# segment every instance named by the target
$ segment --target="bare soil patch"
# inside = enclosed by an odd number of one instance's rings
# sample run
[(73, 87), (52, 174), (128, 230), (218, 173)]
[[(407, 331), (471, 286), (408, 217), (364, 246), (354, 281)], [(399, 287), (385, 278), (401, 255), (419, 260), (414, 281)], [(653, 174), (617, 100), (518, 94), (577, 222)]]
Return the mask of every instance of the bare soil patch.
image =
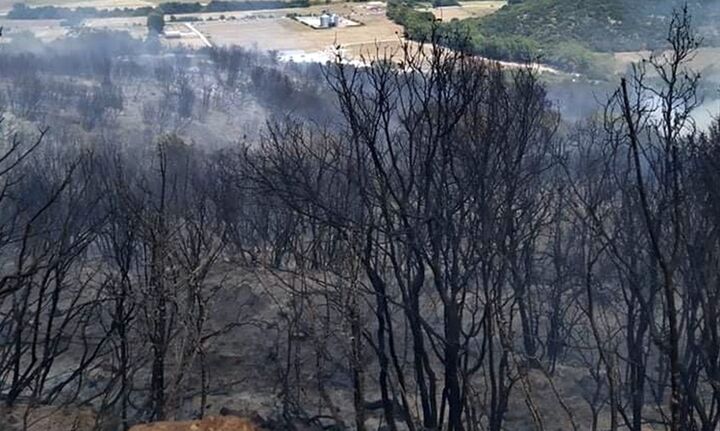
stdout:
[(207, 36), (214, 45), (235, 45), (247, 47), (256, 47), (261, 49), (283, 51), (288, 50), (321, 51), (333, 46), (343, 46), (372, 45), (379, 42), (398, 41), (402, 33), (402, 28), (388, 20), (384, 15), (354, 12), (345, 16), (362, 24), (358, 26), (327, 29), (314, 29), (300, 23), (288, 17), (277, 17), (265, 18), (252, 16), (234, 20), (198, 22), (194, 24), (197, 29)]
[(463, 19), (480, 17), (492, 14), (507, 4), (507, 2), (505, 1), (486, 0), (488, 1), (479, 1), (461, 2), (459, 6), (449, 6), (432, 8), (426, 9), (433, 13), (435, 17), (444, 21), (450, 21), (454, 19), (463, 20)]

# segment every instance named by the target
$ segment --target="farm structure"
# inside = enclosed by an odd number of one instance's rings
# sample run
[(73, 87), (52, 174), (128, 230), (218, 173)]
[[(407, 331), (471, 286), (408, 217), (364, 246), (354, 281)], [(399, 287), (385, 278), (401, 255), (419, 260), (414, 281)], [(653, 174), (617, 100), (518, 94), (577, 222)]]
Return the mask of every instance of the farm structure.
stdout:
[(362, 24), (360, 23), (331, 12), (323, 11), (322, 15), (316, 16), (317, 15), (295, 16), (294, 19), (314, 29), (323, 29), (347, 27), (358, 26)]

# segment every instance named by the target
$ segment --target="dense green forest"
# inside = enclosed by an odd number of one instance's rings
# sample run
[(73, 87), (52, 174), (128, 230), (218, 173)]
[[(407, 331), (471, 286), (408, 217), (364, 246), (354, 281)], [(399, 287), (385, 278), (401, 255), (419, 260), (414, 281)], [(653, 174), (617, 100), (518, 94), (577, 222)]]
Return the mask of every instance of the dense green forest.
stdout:
[[(573, 71), (587, 72), (597, 67), (603, 57), (603, 53), (652, 49), (662, 46), (665, 40), (668, 19), (673, 9), (682, 6), (680, 1), (631, 0), (535, 0), (513, 1), (492, 15), (460, 21), (436, 22), (431, 14), (415, 11), (412, 0), (397, 0), (387, 9), (390, 18), (405, 26), (406, 34), (413, 39), (428, 39), (432, 30), (456, 44), (458, 39), (468, 42), (473, 50), (479, 54), (492, 58), (506, 60), (520, 60), (537, 59)], [(694, 13), (699, 29), (704, 27), (712, 31), (703, 34), (705, 44), (715, 45), (718, 40), (713, 31), (720, 15), (720, 4), (717, 0), (689, 1), (688, 8)]]

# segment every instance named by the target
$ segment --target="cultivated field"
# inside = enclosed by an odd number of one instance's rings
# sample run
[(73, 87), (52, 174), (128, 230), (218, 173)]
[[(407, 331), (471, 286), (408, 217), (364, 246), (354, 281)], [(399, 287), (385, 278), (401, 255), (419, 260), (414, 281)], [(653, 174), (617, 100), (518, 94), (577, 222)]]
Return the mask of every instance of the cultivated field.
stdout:
[[(164, 41), (171, 46), (184, 46), (196, 48), (210, 45), (217, 46), (237, 46), (277, 51), (298, 61), (309, 61), (339, 45), (350, 57), (357, 58), (362, 54), (374, 54), (379, 50), (383, 52), (396, 50), (402, 41), (403, 28), (386, 18), (386, 4), (380, 1), (362, 3), (335, 3), (314, 5), (306, 8), (296, 8), (183, 15), (174, 17), (166, 16), (166, 31), (174, 36)], [(79, 30), (61, 26), (60, 20), (22, 21), (0, 19), (9, 37), (20, 32), (29, 31), (42, 40), (51, 40)], [(490, 14), (504, 5), (506, 1), (475, 1), (464, 2), (459, 6), (430, 9), (439, 17), (445, 20), (467, 18)], [(88, 28), (127, 31), (136, 37), (145, 37), (147, 33), (144, 17), (134, 18), (106, 18), (85, 20), (82, 26)], [(357, 26), (322, 29), (314, 29), (293, 19), (292, 15), (321, 15), (326, 10), (361, 24)], [(84, 1), (72, 0), (72, 6), (91, 5), (98, 7), (132, 6), (134, 2), (157, 2), (160, 0), (120, 0), (120, 4), (112, 0), (92, 0)], [(198, 20), (193, 22), (170, 21), (175, 18), (179, 20), (189, 16)], [(50, 0), (30, 0), (38, 2)], [(16, 0), (1, 0), (7, 2)]]
[[(720, 57), (720, 48), (712, 47), (701, 47), (694, 56), (690, 64), (692, 68), (702, 73), (705, 78), (717, 78), (720, 74), (720, 64), (717, 62)], [(623, 73), (631, 64), (639, 62), (644, 58), (648, 58), (651, 54), (651, 51), (637, 51), (633, 52), (620, 52), (613, 55), (616, 73)]]
[(507, 4), (507, 1), (486, 0), (478, 1), (460, 2), (460, 6), (448, 6), (424, 9), (433, 12), (436, 18), (446, 21), (450, 21), (454, 19), (462, 20), (463, 19), (481, 17), (491, 14)]
[(0, 0), (0, 13), (4, 14), (12, 8), (13, 4), (21, 2), (31, 6), (40, 6), (51, 5), (67, 7), (94, 7), (102, 9), (107, 8), (139, 7), (151, 5), (152, 6), (160, 1), (132, 0), (20, 0)]
[(11, 38), (16, 37), (23, 33), (31, 34), (35, 37), (44, 41), (54, 40), (67, 34), (67, 29), (60, 26), (60, 20), (14, 20), (0, 19), (0, 24), (3, 28), (3, 37), (1, 40), (5, 42)]
[[(173, 46), (181, 45), (200, 48), (206, 44), (196, 32), (201, 33), (211, 45), (254, 47), (266, 50), (287, 51), (300, 51), (308, 53), (316, 53), (341, 44), (356, 53), (367, 48), (374, 48), (376, 43), (398, 45), (402, 35), (402, 28), (389, 20), (385, 15), (385, 4), (377, 2), (365, 3), (340, 3), (299, 8), (219, 13), (195, 14), (191, 16), (200, 20), (191, 23), (173, 22), (167, 17), (166, 32), (180, 33), (180, 38), (166, 39), (166, 43)], [(21, 32), (31, 32), (43, 40), (51, 40), (78, 30), (60, 26), (60, 20), (0, 20), (10, 38)], [(130, 32), (134, 37), (145, 37), (147, 33), (144, 17), (132, 18), (102, 18), (85, 20), (82, 27)], [(320, 15), (325, 9), (362, 24), (358, 26), (326, 29), (314, 29), (291, 18), (289, 14)], [(178, 20), (185, 16), (177, 15)]]
[[(93, 7), (101, 9), (108, 8), (123, 8), (128, 7), (132, 8), (146, 6), (153, 6), (169, 0), (0, 0), (0, 13), (4, 13), (12, 8), (13, 4), (21, 2), (31, 6), (41, 6), (50, 5), (68, 7)], [(180, 2), (194, 2), (197, 0), (172, 0)], [(201, 3), (207, 3), (206, 0)]]
[[(331, 46), (342, 45), (371, 44), (377, 42), (398, 41), (402, 33), (401, 27), (391, 22), (382, 14), (363, 14), (358, 11), (345, 15), (362, 24), (355, 27), (324, 29), (313, 29), (288, 17), (257, 19), (251, 19), (239, 21), (220, 21), (195, 23), (195, 27), (209, 38), (212, 43), (218, 45), (235, 45), (282, 51), (292, 50), (313, 51), (321, 51)], [(363, 6), (351, 6), (356, 10)], [(342, 9), (349, 7), (343, 4)]]

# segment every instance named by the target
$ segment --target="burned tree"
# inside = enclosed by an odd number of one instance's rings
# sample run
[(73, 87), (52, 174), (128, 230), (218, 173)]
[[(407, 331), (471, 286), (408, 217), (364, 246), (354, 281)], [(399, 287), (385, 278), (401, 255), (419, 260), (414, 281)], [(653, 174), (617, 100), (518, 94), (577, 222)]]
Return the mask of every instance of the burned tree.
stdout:
[[(461, 52), (448, 50), (436, 44), (426, 50), (406, 47), (397, 59), (390, 58), (367, 69), (356, 69), (339, 63), (329, 71), (329, 81), (338, 95), (346, 126), (341, 136), (305, 132), (302, 127), (276, 127), (263, 145), (256, 167), (256, 183), (264, 191), (273, 193), (301, 214), (335, 228), (357, 257), (374, 298), (375, 330), (364, 335), (378, 359), (378, 382), (386, 422), (394, 430), (396, 421), (395, 404), (402, 406), (406, 426), (416, 428), (412, 415), (417, 414), (426, 428), (465, 429), (465, 409), (475, 374), (482, 372), (493, 389), (486, 425), (491, 429), (500, 430), (512, 385), (525, 377), (513, 344), (512, 315), (530, 282), (521, 276), (522, 250), (533, 243), (533, 222), (545, 203), (530, 185), (541, 178), (550, 162), (548, 154), (556, 119), (532, 70), (508, 72)], [(407, 340), (412, 353), (408, 364), (400, 355), (402, 340)], [(410, 396), (419, 398), (421, 410), (414, 411)], [(400, 328), (407, 327), (407, 339)]]

